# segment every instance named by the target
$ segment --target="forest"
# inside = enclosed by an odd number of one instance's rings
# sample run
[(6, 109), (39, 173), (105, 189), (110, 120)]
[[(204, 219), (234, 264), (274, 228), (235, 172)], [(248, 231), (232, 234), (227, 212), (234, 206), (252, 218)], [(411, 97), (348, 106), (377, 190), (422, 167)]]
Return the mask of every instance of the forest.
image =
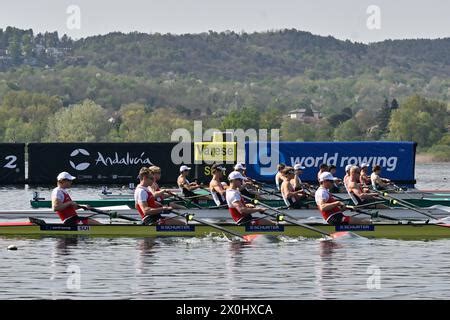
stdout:
[[(9, 27), (0, 30), (0, 142), (81, 141), (146, 141), (169, 141), (171, 133), (176, 128), (192, 129), (194, 120), (203, 120), (203, 128), (213, 127), (222, 129), (279, 128), (281, 139), (291, 141), (412, 140), (418, 143), (419, 151), (431, 153), (437, 160), (450, 160), (449, 106), (450, 92), (450, 39), (389, 40), (368, 45), (319, 36), (306, 32), (290, 29), (253, 33), (217, 32), (177, 35), (168, 34), (114, 33), (75, 40), (55, 32), (40, 33)], [(300, 120), (290, 118), (290, 111), (301, 109), (305, 116)]]

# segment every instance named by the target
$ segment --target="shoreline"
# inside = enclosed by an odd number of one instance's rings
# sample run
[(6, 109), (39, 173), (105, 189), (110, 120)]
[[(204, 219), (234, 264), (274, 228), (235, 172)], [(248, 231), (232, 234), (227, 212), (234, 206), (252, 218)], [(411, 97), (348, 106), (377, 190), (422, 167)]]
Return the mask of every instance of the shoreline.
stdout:
[(416, 164), (425, 164), (444, 163), (450, 163), (449, 161), (441, 161), (435, 160), (433, 156), (429, 154), (425, 153), (418, 153), (420, 154), (416, 154), (415, 160)]

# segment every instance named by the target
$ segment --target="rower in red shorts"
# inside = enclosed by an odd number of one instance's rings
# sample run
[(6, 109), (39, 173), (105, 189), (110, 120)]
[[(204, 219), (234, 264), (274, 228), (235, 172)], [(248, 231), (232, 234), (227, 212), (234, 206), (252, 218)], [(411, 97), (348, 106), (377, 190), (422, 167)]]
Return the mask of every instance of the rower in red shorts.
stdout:
[(267, 209), (253, 206), (252, 204), (246, 204), (243, 199), (239, 190), (241, 187), (245, 178), (239, 171), (233, 171), (228, 178), (230, 182), (229, 188), (226, 191), (226, 199), (230, 214), (233, 219), (237, 225), (272, 225), (276, 223), (272, 221), (267, 219), (254, 219), (252, 216), (253, 213), (264, 213)]
[(317, 190), (315, 194), (315, 200), (318, 207), (323, 217), (327, 223), (332, 225), (355, 224), (371, 224), (370, 220), (353, 217), (344, 215), (343, 212), (347, 209), (344, 203), (335, 199), (329, 191), (333, 186), (335, 179), (330, 172), (322, 172), (319, 177), (320, 186)]
[(51, 195), (52, 203), (52, 208), (58, 215), (62, 222), (66, 225), (76, 225), (80, 224), (87, 225), (95, 225), (102, 224), (97, 221), (93, 219), (89, 218), (83, 218), (79, 217), (76, 211), (79, 207), (77, 203), (72, 200), (67, 190), (71, 187), (72, 183), (76, 178), (67, 172), (61, 172), (57, 177), (57, 187), (53, 190)]

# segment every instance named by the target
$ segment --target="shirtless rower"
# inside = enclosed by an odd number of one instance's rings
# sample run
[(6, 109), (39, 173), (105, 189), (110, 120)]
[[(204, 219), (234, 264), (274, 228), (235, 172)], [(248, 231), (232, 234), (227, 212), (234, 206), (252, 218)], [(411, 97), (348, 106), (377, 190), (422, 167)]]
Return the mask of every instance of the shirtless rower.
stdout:
[(371, 179), (369, 175), (368, 174), (368, 170), (369, 166), (367, 163), (363, 163), (360, 167), (361, 168), (360, 173), (360, 183), (363, 187), (364, 188), (368, 188), (371, 184)]
[(328, 172), (323, 172), (319, 178), (320, 186), (315, 193), (315, 197), (316, 203), (320, 212), (321, 212), (322, 216), (327, 223), (332, 225), (355, 224), (371, 224), (370, 220), (358, 218), (351, 216), (347, 216), (342, 213), (347, 209), (344, 203), (335, 199), (329, 191), (335, 181), (333, 176)]
[(292, 182), (298, 180), (296, 179), (295, 170), (293, 167), (287, 167), (281, 172), (285, 178), (281, 186), (281, 192), (283, 199), (285, 203), (288, 208), (297, 209), (301, 209), (302, 205), (302, 199), (306, 199), (306, 195), (303, 189), (296, 190)]
[(293, 168), (294, 172), (294, 176), (291, 181), (291, 183), (294, 188), (294, 190), (299, 191), (304, 191), (304, 187), (308, 187), (310, 186), (305, 183), (303, 183), (300, 177), (302, 174), (305, 167), (299, 164), (295, 164)]
[(392, 185), (391, 181), (389, 179), (383, 178), (380, 177), (381, 170), (381, 166), (377, 165), (376, 164), (373, 168), (371, 176), (370, 175), (372, 187), (375, 190), (387, 190), (390, 185)]
[(226, 168), (218, 164), (214, 164), (211, 169), (213, 176), (210, 182), (209, 187), (210, 192), (213, 199), (217, 206), (223, 206), (227, 205), (226, 198), (226, 190), (228, 187), (227, 183), (222, 181), (226, 170)]
[(272, 221), (267, 219), (254, 219), (252, 216), (253, 213), (261, 213), (263, 214), (266, 210), (266, 208), (255, 207), (254, 205), (250, 204), (246, 204), (244, 200), (241, 196), (240, 189), (242, 185), (245, 178), (241, 173), (237, 171), (233, 171), (228, 178), (230, 182), (230, 186), (226, 192), (226, 198), (228, 206), (229, 211), (233, 220), (235, 221), (237, 225), (272, 225), (276, 223)]
[(348, 187), (347, 187), (349, 179), (350, 179), (350, 170), (352, 166), (353, 165), (348, 164), (345, 168), (345, 173), (346, 173), (343, 179), (343, 184), (345, 188), (346, 191), (348, 191)]
[(284, 179), (284, 177), (281, 171), (287, 166), (281, 162), (277, 167), (277, 172), (275, 176), (275, 182), (277, 190), (280, 191), (281, 185), (283, 183)]
[[(195, 182), (189, 182), (187, 178), (189, 175), (191, 168), (183, 164), (180, 168), (180, 174), (177, 180), (177, 184), (180, 189), (180, 190), (184, 197), (190, 198), (198, 196), (193, 191), (198, 189), (202, 187), (201, 186)], [(199, 200), (195, 199), (194, 202)]]
[[(350, 170), (350, 177), (347, 185), (348, 189), (348, 193), (355, 205), (363, 205), (380, 200), (377, 193), (371, 192), (373, 193), (363, 191), (363, 186), (359, 183), (360, 179), (360, 168), (356, 166), (352, 166)], [(386, 208), (386, 206), (377, 206), (380, 208)]]
[(76, 210), (80, 208), (78, 204), (72, 200), (67, 190), (72, 186), (72, 181), (77, 178), (73, 176), (66, 172), (61, 172), (57, 177), (57, 187), (53, 190), (51, 195), (52, 203), (52, 208), (58, 215), (62, 222), (66, 225), (76, 225), (80, 224), (87, 225), (97, 225), (102, 224), (96, 220), (89, 218), (82, 218), (78, 216)]
[(170, 206), (164, 206), (160, 203), (156, 201), (152, 193), (150, 192), (148, 187), (154, 183), (154, 177), (149, 168), (143, 167), (139, 172), (138, 176), (140, 181), (139, 185), (136, 187), (134, 195), (135, 206), (141, 217), (143, 225), (184, 225), (185, 222), (177, 218), (163, 218), (162, 213), (169, 213), (173, 208)]

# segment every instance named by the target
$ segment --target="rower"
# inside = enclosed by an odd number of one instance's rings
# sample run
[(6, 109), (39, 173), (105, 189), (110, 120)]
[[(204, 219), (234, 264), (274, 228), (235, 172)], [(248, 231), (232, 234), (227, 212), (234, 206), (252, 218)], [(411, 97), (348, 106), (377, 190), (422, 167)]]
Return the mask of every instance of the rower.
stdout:
[[(158, 183), (158, 182), (161, 178), (161, 168), (157, 166), (152, 166), (148, 168), (152, 174), (154, 178), (154, 180), (153, 184), (148, 187), (148, 189), (153, 195), (153, 196), (157, 202), (162, 203), (163, 203), (164, 199), (172, 196), (169, 191), (171, 189), (161, 189)], [(185, 209), (187, 208), (183, 206), (176, 203), (172, 201), (169, 204), (172, 208), (177, 209)]]
[(218, 164), (214, 164), (211, 168), (213, 176), (210, 182), (209, 187), (210, 192), (213, 199), (217, 206), (223, 206), (227, 204), (226, 199), (226, 190), (228, 187), (227, 183), (221, 181), (223, 178), (226, 168), (225, 168)]
[(287, 167), (281, 172), (285, 178), (281, 186), (281, 192), (283, 199), (285, 203), (288, 208), (297, 209), (301, 209), (302, 205), (302, 199), (306, 199), (306, 195), (303, 189), (296, 190), (292, 181), (298, 181), (295, 172), (295, 168), (291, 167)]
[(294, 190), (299, 191), (304, 191), (303, 188), (306, 184), (303, 183), (300, 177), (300, 176), (305, 168), (305, 167), (299, 164), (295, 164), (293, 168), (292, 168), (294, 171), (294, 177), (291, 182), (293, 186)]
[[(177, 184), (180, 189), (180, 190), (184, 197), (191, 198), (195, 197), (198, 195), (192, 191), (196, 190), (202, 187), (195, 182), (189, 182), (187, 178), (189, 175), (191, 168), (183, 164), (180, 168), (180, 174), (177, 180)], [(197, 203), (199, 199), (193, 198), (193, 202)]]
[(226, 191), (226, 198), (228, 206), (228, 209), (233, 219), (237, 225), (271, 225), (276, 224), (270, 220), (264, 219), (253, 219), (252, 214), (255, 213), (264, 213), (267, 209), (253, 206), (252, 204), (246, 204), (241, 196), (241, 192), (239, 191), (242, 185), (245, 178), (241, 173), (237, 171), (233, 171), (228, 178), (230, 182), (230, 187)]
[(349, 179), (350, 179), (350, 170), (352, 167), (352, 165), (348, 164), (345, 168), (345, 173), (346, 173), (343, 179), (343, 183), (346, 190), (347, 191), (348, 191), (348, 187), (347, 187)]
[(369, 166), (367, 163), (363, 163), (360, 167), (361, 168), (360, 173), (360, 181), (359, 181), (363, 188), (369, 188), (367, 187), (371, 185), (371, 178), (368, 174), (368, 170)]
[[(149, 168), (143, 167), (139, 172), (138, 176), (140, 181), (139, 185), (136, 188), (134, 193), (135, 207), (139, 213), (142, 219), (142, 223), (145, 225), (151, 225), (156, 224), (161, 225), (165, 224), (176, 225), (182, 225), (186, 223), (175, 218), (163, 218), (161, 213), (169, 212), (173, 208), (169, 206), (164, 206), (155, 200), (153, 194), (149, 191), (148, 187), (154, 183), (154, 177)], [(167, 222), (170, 219), (170, 223)]]
[(319, 179), (320, 175), (324, 172), (328, 172), (329, 170), (329, 168), (327, 164), (324, 163), (320, 165), (318, 174), (317, 175), (318, 180), (320, 183)]
[(371, 193), (363, 191), (363, 186), (359, 183), (360, 179), (360, 168), (356, 166), (352, 166), (350, 170), (350, 177), (347, 185), (348, 189), (348, 193), (355, 205), (363, 205), (380, 200), (377, 199), (378, 193)]
[(320, 186), (317, 190), (315, 194), (315, 200), (319, 210), (323, 217), (326, 222), (331, 225), (356, 224), (370, 224), (370, 220), (362, 219), (358, 218), (344, 215), (343, 211), (347, 209), (344, 203), (335, 199), (329, 191), (333, 184), (336, 179), (328, 172), (323, 172), (319, 178)]
[(385, 178), (381, 178), (380, 176), (381, 170), (381, 166), (377, 165), (376, 164), (373, 168), (371, 176), (370, 176), (372, 187), (375, 190), (385, 190), (392, 184), (390, 180)]
[(339, 193), (340, 191), (340, 187), (338, 186), (342, 185), (342, 180), (336, 177), (337, 169), (335, 165), (330, 165), (329, 167), (329, 171), (336, 179), (334, 182), (333, 186), (330, 191), (332, 193)]
[[(76, 225), (80, 224), (87, 225), (98, 225), (102, 223), (90, 218), (80, 218), (75, 210), (81, 207), (75, 202), (71, 198), (67, 190), (71, 187), (72, 183), (76, 178), (67, 172), (61, 172), (57, 177), (57, 187), (53, 189), (51, 196), (52, 202), (52, 208), (58, 215), (62, 222), (66, 225)], [(88, 205), (87, 208), (91, 208)]]
[(241, 185), (240, 189), (240, 193), (245, 196), (251, 198), (257, 198), (258, 194), (254, 192), (253, 192), (249, 190), (255, 187), (255, 186), (251, 179), (246, 176), (246, 168), (244, 163), (237, 163), (234, 167), (234, 172), (236, 172), (240, 173), (243, 177), (243, 182)]
[(280, 191), (281, 185), (283, 183), (284, 179), (284, 177), (281, 171), (287, 166), (281, 162), (277, 167), (277, 172), (275, 176), (275, 182), (277, 190)]

